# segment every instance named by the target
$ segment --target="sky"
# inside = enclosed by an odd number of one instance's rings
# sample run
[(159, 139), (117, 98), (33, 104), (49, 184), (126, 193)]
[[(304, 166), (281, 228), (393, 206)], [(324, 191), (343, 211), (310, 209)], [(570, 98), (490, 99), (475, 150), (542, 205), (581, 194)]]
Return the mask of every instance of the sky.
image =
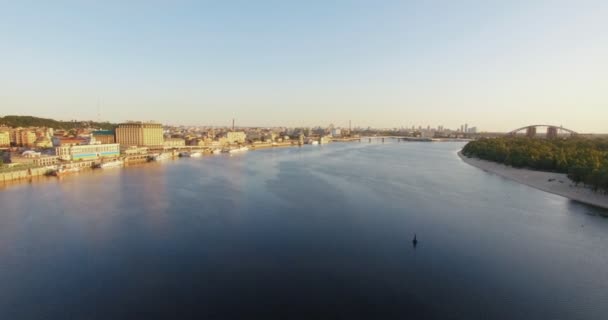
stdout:
[(348, 120), (360, 127), (442, 126), (456, 128), (465, 123), (485, 131), (507, 131), (530, 124), (556, 124), (581, 132), (608, 133), (608, 1), (491, 1), (342, 1), (338, 0), (276, 1), (12, 1), (0, 0), (0, 115), (31, 115), (66, 120), (97, 120), (117, 122), (128, 120), (155, 120), (166, 124), (203, 125), (230, 125), (232, 118), (241, 126), (348, 126)]

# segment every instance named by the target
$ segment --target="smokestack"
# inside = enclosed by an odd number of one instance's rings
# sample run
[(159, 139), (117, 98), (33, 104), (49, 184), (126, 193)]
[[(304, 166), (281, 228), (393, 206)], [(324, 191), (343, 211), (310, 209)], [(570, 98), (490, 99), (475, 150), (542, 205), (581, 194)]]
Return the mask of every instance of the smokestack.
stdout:
[(232, 122), (232, 131), (236, 130), (235, 129), (235, 120), (233, 117)]

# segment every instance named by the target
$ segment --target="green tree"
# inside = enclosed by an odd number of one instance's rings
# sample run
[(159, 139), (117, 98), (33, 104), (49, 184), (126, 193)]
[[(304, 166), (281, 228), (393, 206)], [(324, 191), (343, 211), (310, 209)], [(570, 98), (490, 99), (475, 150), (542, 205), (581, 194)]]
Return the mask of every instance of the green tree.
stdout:
[(501, 137), (489, 139), (481, 139), (468, 143), (463, 149), (463, 155), (493, 161), (520, 168), (525, 167), (538, 170), (566, 173), (570, 179), (577, 184), (583, 183), (597, 190), (608, 191), (608, 139), (571, 138), (567, 139), (532, 139), (520, 137)]

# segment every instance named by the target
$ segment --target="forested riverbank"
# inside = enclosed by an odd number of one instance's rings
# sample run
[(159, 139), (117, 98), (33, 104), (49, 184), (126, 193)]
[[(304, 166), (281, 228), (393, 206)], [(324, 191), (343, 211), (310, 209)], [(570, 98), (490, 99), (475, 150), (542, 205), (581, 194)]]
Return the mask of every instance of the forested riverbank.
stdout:
[(576, 184), (584, 183), (595, 191), (608, 192), (608, 139), (571, 138), (567, 139), (535, 139), (515, 137), (499, 137), (501, 138), (482, 139), (470, 142), (463, 148), (462, 153), (466, 156), (500, 163), (517, 168), (526, 168), (537, 170), (564, 173)]

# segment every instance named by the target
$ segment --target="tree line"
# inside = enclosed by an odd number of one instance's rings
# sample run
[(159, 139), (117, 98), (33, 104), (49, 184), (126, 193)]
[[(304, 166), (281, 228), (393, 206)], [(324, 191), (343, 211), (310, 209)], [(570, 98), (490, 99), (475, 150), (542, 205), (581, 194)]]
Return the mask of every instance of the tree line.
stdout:
[(81, 121), (60, 121), (52, 119), (42, 118), (30, 116), (22, 116), (8, 115), (4, 117), (0, 117), (0, 125), (5, 125), (9, 127), (44, 127), (67, 130), (79, 128), (100, 128), (106, 130), (110, 130), (115, 129), (118, 125), (107, 122)]
[(465, 156), (478, 158), (501, 163), (518, 168), (528, 168), (536, 170), (564, 173), (577, 185), (581, 183), (590, 186), (593, 190), (608, 193), (608, 139), (575, 137), (567, 139), (538, 139), (519, 137), (500, 137), (481, 139), (470, 142), (464, 147), (462, 152)]

